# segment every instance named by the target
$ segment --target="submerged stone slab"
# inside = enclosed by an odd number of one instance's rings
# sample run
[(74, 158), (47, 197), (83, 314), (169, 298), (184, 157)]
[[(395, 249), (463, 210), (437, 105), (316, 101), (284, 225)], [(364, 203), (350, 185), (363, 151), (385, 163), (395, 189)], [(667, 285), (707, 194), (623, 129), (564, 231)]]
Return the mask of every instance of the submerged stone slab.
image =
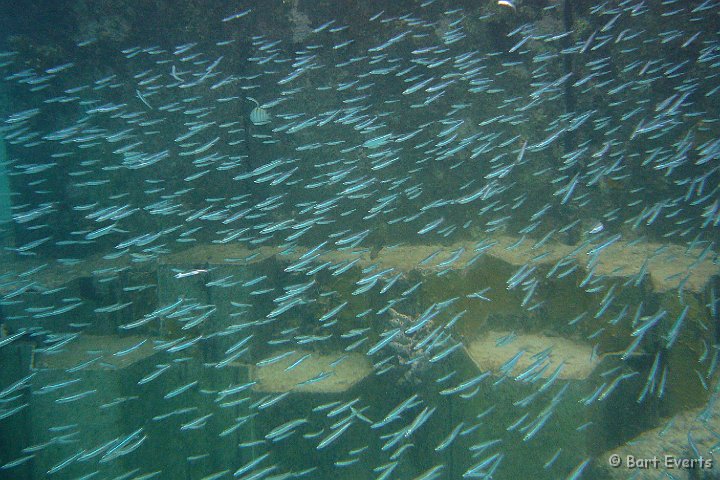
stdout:
[(524, 352), (517, 360), (507, 374), (511, 376), (517, 376), (529, 368), (537, 359), (540, 352), (548, 351), (546, 363), (550, 365), (539, 375), (546, 378), (551, 375), (561, 363), (564, 365), (559, 374), (560, 379), (583, 379), (588, 378), (599, 362), (598, 356), (592, 356), (592, 347), (560, 337), (550, 337), (534, 334), (514, 334), (510, 332), (488, 331), (482, 337), (478, 338), (467, 344), (465, 348), (468, 355), (481, 371), (491, 371), (498, 374), (502, 374), (499, 370), (505, 364), (511, 361), (520, 351)]
[[(658, 292), (665, 292), (680, 287), (691, 292), (702, 292), (711, 277), (720, 274), (720, 267), (713, 262), (715, 251), (698, 249), (689, 250), (682, 245), (627, 241), (621, 239), (602, 249), (594, 274), (620, 278), (632, 277), (641, 273), (649, 275), (653, 289)], [(384, 268), (394, 267), (398, 271), (408, 272), (414, 270), (426, 271), (461, 270), (476, 254), (477, 242), (467, 241), (448, 245), (398, 245), (377, 250), (361, 249), (332, 250), (322, 254), (320, 258), (338, 263), (350, 261), (359, 258), (359, 267), (377, 263)], [(579, 249), (577, 245), (568, 245), (550, 240), (539, 244), (538, 240), (529, 238), (525, 239), (504, 235), (487, 236), (483, 241), (485, 255), (518, 267), (530, 262), (550, 268), (563, 257), (572, 257), (582, 268), (586, 268), (591, 258), (588, 252), (602, 245), (602, 241), (594, 242)], [(251, 250), (242, 245), (234, 244), (202, 244), (164, 258), (162, 262), (182, 264), (245, 264), (254, 263), (275, 256), (280, 260), (294, 261), (308, 251), (302, 247), (297, 247), (291, 251), (282, 253), (276, 247), (262, 247)], [(422, 262), (435, 253), (431, 261)]]
[[(323, 354), (306, 351), (297, 351), (281, 360), (266, 366), (254, 366), (251, 370), (251, 378), (257, 382), (253, 389), (262, 392), (285, 392), (290, 391), (320, 393), (337, 393), (346, 391), (372, 373), (372, 367), (366, 355), (358, 353), (339, 353)], [(287, 369), (302, 357), (309, 354), (310, 355), (299, 364), (288, 371)]]
[[(717, 252), (700, 248), (689, 250), (685, 246), (668, 243), (638, 242), (623, 238), (602, 249), (595, 273), (615, 277), (630, 277), (644, 271), (650, 276), (654, 290), (662, 292), (674, 289), (682, 284), (684, 289), (693, 292), (701, 292), (712, 276), (720, 274), (720, 267), (712, 261)], [(365, 266), (375, 263), (402, 271), (423, 270), (460, 269), (476, 255), (477, 241), (464, 241), (448, 245), (397, 245), (374, 251), (364, 248), (327, 251), (321, 255), (322, 259), (340, 262), (360, 258), (360, 265)], [(76, 278), (111, 275), (119, 269), (148, 269), (147, 264), (135, 264), (126, 256), (109, 259), (99, 256), (90, 257), (76, 264), (59, 264), (56, 260), (39, 257), (30, 259), (7, 255), (0, 255), (0, 263), (6, 271), (17, 273), (37, 269), (32, 278), (33, 282), (47, 288), (64, 285)], [(590, 258), (587, 252), (603, 244), (601, 239), (574, 252), (577, 246), (550, 240), (542, 242), (532, 238), (521, 238), (499, 234), (485, 237), (482, 245), (489, 245), (484, 251), (486, 255), (519, 266), (530, 262), (550, 267), (563, 257), (573, 254), (574, 259), (585, 269)], [(246, 265), (275, 257), (279, 260), (295, 261), (308, 249), (300, 246), (287, 251), (269, 245), (251, 249), (240, 243), (210, 243), (196, 245), (186, 250), (158, 257), (159, 264), (180, 265)], [(448, 265), (441, 265), (461, 249), (465, 250)], [(0, 295), (12, 294), (13, 288), (0, 289)], [(433, 260), (421, 265), (422, 261), (435, 252)]]

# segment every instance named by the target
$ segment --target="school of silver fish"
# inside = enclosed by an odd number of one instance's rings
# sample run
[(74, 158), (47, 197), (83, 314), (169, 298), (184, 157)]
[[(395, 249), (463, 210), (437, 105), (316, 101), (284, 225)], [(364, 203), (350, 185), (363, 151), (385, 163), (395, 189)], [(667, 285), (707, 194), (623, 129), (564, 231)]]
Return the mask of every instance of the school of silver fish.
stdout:
[[(0, 339), (0, 352), (24, 344), (33, 344), (33, 365), (21, 379), (0, 385), (0, 426), (29, 412), (45, 419), (44, 429), (10, 455), (0, 452), (0, 477), (26, 478), (127, 479), (172, 478), (271, 480), (298, 478), (399, 479), (508, 478), (523, 470), (528, 478), (591, 479), (598, 452), (577, 443), (601, 435), (608, 408), (661, 408), (680, 374), (672, 368), (691, 353), (687, 380), (707, 395), (702, 403), (709, 418), (718, 395), (717, 293), (712, 281), (698, 311), (687, 286), (696, 267), (716, 263), (720, 167), (720, 0), (611, 0), (577, 4), (572, 29), (563, 28), (563, 2), (540, 2), (538, 7), (508, 2), (479, 2), (452, 7), (438, 0), (391, 3), (372, 12), (358, 4), (334, 18), (316, 18), (296, 37), (262, 29), (263, 2), (234, 1), (228, 11), (207, 14), (214, 38), (190, 38), (180, 45), (128, 45), (100, 66), (84, 66), (82, 52), (98, 45), (92, 38), (76, 42), (77, 58), (39, 69), (15, 50), (0, 52), (0, 75), (9, 98), (0, 125), (8, 156), (5, 167), (13, 185), (12, 227), (16, 243), (5, 252), (26, 269), (6, 264), (0, 294), (7, 331)], [(564, 363), (552, 363), (553, 346), (537, 354), (516, 343), (516, 354), (494, 371), (476, 371), (461, 362), (476, 308), (495, 308), (501, 295), (526, 317), (559, 324), (561, 335), (591, 346), (590, 362), (611, 355), (588, 380), (567, 380)], [(679, 245), (693, 260), (689, 267), (662, 280), (675, 286), (662, 297), (648, 295), (652, 262), (666, 247), (648, 253), (633, 276), (608, 275), (601, 265), (617, 247), (653, 244)], [(498, 281), (472, 274), (495, 248), (532, 252)], [(350, 390), (319, 393), (355, 357), (365, 358), (371, 374)], [(298, 372), (333, 355), (333, 360), (301, 382), (274, 391), (261, 388), (263, 371)], [(435, 246), (407, 269), (380, 262), (383, 254), (419, 245)], [(67, 285), (46, 283), (48, 272), (68, 279), (82, 269), (92, 272), (94, 297)], [(185, 250), (204, 246), (229, 253), (220, 261), (177, 261)], [(75, 346), (88, 345), (74, 362), (51, 370), (43, 366)], [(549, 307), (583, 297), (568, 318), (546, 319)], [(110, 352), (90, 342), (97, 334), (129, 340)], [(499, 347), (513, 344), (525, 329), (520, 321), (495, 341)], [(98, 388), (99, 377), (120, 372), (117, 389)], [(559, 242), (571, 247), (551, 263), (543, 262)], [(119, 430), (97, 428), (98, 418), (118, 418)], [(567, 411), (577, 412), (578, 424), (564, 425)], [(687, 451), (700, 455), (689, 431)], [(142, 352), (146, 361), (121, 370)], [(518, 241), (498, 247), (501, 234)]]

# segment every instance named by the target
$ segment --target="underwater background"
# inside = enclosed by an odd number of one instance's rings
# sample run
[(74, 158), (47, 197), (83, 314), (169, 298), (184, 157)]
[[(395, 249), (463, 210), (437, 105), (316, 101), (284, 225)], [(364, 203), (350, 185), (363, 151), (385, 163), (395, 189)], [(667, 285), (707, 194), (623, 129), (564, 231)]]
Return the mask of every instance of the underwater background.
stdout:
[(0, 24), (0, 479), (465, 479), (720, 479), (714, 454), (720, 445), (718, 226), (720, 222), (720, 0), (668, 0), (364, 0), (106, 0), (2, 1)]

